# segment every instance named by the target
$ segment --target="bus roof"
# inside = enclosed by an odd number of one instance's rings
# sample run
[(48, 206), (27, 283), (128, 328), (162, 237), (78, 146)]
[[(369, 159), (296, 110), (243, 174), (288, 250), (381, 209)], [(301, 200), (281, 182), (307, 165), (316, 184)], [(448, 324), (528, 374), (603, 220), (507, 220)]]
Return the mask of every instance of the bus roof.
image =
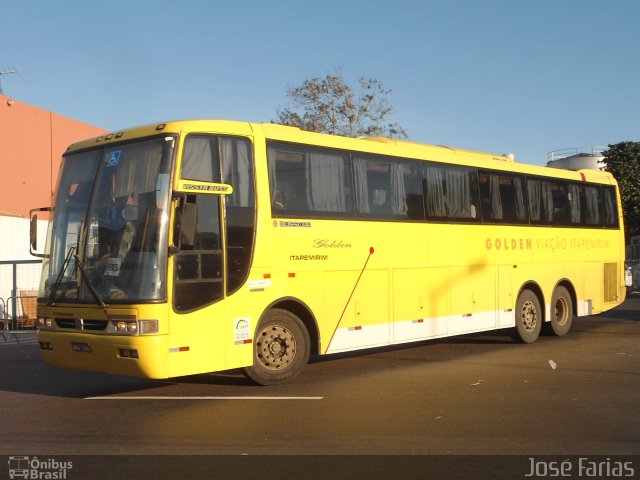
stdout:
[(518, 163), (506, 155), (485, 153), (446, 146), (426, 144), (398, 139), (382, 137), (366, 137), (354, 138), (304, 131), (297, 127), (268, 123), (258, 123), (205, 119), (171, 121), (144, 125), (114, 132), (75, 143), (68, 148), (66, 152), (81, 150), (102, 144), (164, 133), (179, 133), (195, 131), (252, 136), (261, 132), (265, 138), (272, 140), (369, 153), (445, 162), (498, 170), (527, 173), (537, 175), (603, 183), (615, 183), (610, 173), (596, 170), (587, 170), (573, 171), (529, 164)]

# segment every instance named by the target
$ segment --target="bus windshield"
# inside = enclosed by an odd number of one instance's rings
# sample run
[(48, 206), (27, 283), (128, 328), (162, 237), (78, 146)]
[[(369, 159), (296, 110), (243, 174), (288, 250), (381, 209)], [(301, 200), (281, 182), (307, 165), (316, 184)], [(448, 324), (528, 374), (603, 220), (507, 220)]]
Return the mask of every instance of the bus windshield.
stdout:
[(166, 296), (167, 233), (168, 223), (170, 165), (173, 152), (174, 137), (157, 137), (142, 141), (111, 145), (64, 156), (53, 214), (47, 238), (47, 251), (51, 254), (45, 261), (39, 294), (51, 303), (58, 301), (81, 301), (103, 303), (163, 300)]

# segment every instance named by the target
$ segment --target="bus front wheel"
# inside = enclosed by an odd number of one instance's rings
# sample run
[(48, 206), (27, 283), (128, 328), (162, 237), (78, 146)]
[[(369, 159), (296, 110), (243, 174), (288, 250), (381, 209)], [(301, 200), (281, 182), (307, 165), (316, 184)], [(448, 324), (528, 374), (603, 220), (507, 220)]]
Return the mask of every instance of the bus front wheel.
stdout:
[(297, 316), (286, 310), (278, 309), (272, 309), (265, 313), (258, 326), (254, 338), (254, 351), (253, 366), (245, 368), (245, 374), (255, 382), (261, 385), (270, 385), (282, 383), (290, 380), (300, 373), (309, 360), (310, 350), (310, 342), (309, 335), (304, 324)]
[(516, 324), (513, 333), (514, 339), (526, 343), (532, 343), (536, 341), (540, 334), (543, 320), (543, 316), (539, 300), (536, 294), (530, 290), (523, 290), (519, 295), (516, 306), (516, 316), (515, 320)]
[(558, 336), (562, 336), (568, 333), (571, 327), (573, 316), (573, 304), (571, 296), (566, 288), (562, 286), (558, 286), (554, 292), (551, 302), (551, 312), (550, 326), (553, 333)]

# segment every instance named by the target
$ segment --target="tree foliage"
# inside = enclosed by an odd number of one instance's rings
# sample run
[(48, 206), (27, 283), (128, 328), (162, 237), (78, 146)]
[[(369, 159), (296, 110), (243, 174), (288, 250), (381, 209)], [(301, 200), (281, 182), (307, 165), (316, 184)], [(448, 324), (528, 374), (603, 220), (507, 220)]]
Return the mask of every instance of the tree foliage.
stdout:
[(383, 136), (397, 138), (407, 138), (406, 131), (396, 123), (388, 123), (388, 119), (393, 109), (387, 97), (390, 93), (379, 80), (362, 76), (358, 80), (358, 88), (354, 89), (346, 83), (339, 70), (326, 76), (306, 79), (301, 85), (287, 88), (286, 96), (289, 101), (289, 106), (277, 111), (277, 118), (274, 122), (297, 127), (307, 131), (333, 134), (351, 137), (370, 136)]
[(623, 213), (627, 238), (630, 236), (640, 235), (640, 142), (623, 142), (610, 145), (604, 153), (604, 158), (605, 170), (611, 173), (616, 179), (619, 185), (623, 208)]

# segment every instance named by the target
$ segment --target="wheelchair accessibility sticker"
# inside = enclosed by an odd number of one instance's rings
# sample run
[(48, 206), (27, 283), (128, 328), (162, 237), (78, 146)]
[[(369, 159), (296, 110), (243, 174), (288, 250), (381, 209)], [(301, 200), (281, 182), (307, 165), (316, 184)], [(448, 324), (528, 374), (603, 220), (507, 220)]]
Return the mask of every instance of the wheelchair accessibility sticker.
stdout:
[(121, 153), (121, 151), (112, 151), (107, 158), (107, 161), (106, 166), (109, 167), (114, 167), (118, 165), (120, 159)]

